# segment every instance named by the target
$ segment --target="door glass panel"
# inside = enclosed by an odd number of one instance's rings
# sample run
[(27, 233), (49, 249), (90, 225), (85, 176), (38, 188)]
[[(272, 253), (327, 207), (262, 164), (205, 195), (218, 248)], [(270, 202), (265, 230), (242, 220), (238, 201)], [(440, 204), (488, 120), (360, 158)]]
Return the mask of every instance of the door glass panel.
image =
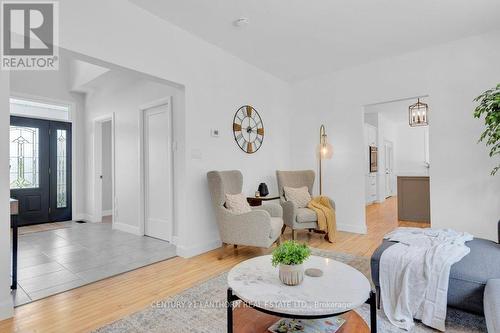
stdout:
[(67, 205), (67, 171), (67, 154), (66, 150), (67, 146), (67, 131), (58, 129), (56, 132), (57, 138), (57, 202), (57, 208), (65, 208)]
[(37, 128), (17, 126), (10, 126), (10, 189), (37, 188), (39, 187), (39, 129)]

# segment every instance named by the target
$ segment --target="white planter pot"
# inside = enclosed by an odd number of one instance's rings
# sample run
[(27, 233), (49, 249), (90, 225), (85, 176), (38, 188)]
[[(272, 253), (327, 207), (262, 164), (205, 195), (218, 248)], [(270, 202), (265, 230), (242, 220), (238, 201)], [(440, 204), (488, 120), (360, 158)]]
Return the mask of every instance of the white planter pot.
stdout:
[(303, 281), (304, 277), (304, 269), (302, 264), (298, 265), (288, 265), (280, 264), (279, 267), (279, 277), (282, 283), (292, 286), (298, 285)]

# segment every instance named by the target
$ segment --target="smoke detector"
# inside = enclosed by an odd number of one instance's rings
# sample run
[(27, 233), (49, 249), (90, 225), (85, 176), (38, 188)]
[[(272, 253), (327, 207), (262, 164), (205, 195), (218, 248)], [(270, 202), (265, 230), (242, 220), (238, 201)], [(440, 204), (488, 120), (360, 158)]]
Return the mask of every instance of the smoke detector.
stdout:
[(249, 23), (249, 19), (245, 17), (241, 17), (232, 22), (234, 26), (240, 28), (247, 26)]

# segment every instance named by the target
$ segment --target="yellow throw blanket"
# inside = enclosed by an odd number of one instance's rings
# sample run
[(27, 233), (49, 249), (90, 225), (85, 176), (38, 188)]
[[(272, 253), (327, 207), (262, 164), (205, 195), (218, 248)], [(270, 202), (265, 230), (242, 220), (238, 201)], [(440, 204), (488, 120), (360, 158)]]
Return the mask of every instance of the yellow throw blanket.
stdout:
[(321, 231), (326, 231), (327, 235), (328, 241), (333, 243), (335, 238), (336, 230), (336, 220), (335, 211), (331, 205), (328, 197), (323, 196), (319, 196), (313, 198), (308, 204), (308, 208), (313, 210), (316, 212), (318, 220), (318, 229)]

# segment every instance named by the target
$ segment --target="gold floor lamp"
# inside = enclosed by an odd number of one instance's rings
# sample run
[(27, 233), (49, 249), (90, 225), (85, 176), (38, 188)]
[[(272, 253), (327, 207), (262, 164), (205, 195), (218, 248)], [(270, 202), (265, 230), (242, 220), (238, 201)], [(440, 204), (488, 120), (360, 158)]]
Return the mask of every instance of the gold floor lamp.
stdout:
[(319, 194), (322, 195), (322, 160), (325, 159), (331, 159), (333, 155), (333, 149), (332, 145), (328, 143), (327, 136), (324, 125), (321, 125), (320, 130), (320, 142), (318, 147), (319, 163)]

